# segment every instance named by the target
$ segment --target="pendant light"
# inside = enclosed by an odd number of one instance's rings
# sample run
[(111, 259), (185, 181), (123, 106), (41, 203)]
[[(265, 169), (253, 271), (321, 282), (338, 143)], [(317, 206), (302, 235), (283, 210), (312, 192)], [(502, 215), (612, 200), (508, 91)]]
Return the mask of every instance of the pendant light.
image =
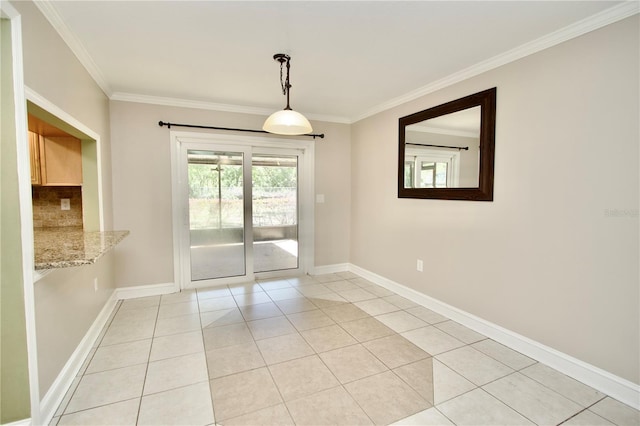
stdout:
[[(265, 122), (262, 129), (270, 133), (285, 135), (300, 135), (312, 132), (312, 128), (308, 120), (301, 114), (292, 110), (289, 104), (289, 96), (291, 85), (289, 80), (290, 62), (290, 56), (282, 53), (278, 53), (273, 56), (274, 60), (280, 63), (280, 80), (283, 93), (286, 97), (287, 102), (285, 108), (272, 114)], [(283, 82), (283, 69), (286, 64), (286, 78)]]

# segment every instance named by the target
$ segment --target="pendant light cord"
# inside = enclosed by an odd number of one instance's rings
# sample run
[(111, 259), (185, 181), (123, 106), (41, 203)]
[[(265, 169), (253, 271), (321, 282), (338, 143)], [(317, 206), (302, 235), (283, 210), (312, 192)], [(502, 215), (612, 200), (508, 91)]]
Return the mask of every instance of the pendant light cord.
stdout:
[(280, 61), (280, 79), (282, 91), (283, 95), (286, 95), (287, 93), (286, 85), (284, 80), (283, 79), (283, 69), (284, 61)]
[[(283, 95), (286, 95), (287, 102), (285, 110), (291, 110), (289, 96), (291, 86), (289, 77), (290, 71), (290, 56), (285, 54), (274, 54), (274, 60), (280, 62), (280, 79)], [(283, 69), (286, 62), (286, 79), (283, 79)]]

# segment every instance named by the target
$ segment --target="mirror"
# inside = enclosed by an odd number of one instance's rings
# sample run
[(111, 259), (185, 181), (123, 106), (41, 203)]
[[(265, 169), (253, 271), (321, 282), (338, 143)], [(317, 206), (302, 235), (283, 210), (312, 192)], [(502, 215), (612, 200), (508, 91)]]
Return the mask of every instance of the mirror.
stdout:
[(492, 201), (495, 139), (496, 88), (484, 91), (400, 118), (399, 123), (398, 192), (398, 198), (415, 198)]

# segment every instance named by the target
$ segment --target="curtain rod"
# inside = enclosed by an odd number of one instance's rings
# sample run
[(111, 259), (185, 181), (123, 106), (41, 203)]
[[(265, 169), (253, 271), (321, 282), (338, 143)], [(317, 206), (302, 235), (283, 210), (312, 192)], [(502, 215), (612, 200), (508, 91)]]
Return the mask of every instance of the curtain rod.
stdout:
[(453, 146), (433, 145), (429, 144), (411, 143), (406, 143), (406, 145), (423, 146), (430, 147), (445, 148), (452, 149), (465, 150), (469, 150), (469, 147), (459, 147)]
[[(210, 126), (183, 124), (174, 123), (159, 121), (158, 123), (161, 128), (165, 125), (170, 129), (172, 126), (177, 127), (197, 128), (204, 129), (209, 129), (231, 131), (247, 132), (256, 133), (263, 133), (272, 134), (272, 133), (262, 130), (247, 129), (222, 127)], [(325, 135), (323, 134), (304, 134), (298, 136), (304, 136), (313, 137), (314, 141), (318, 137), (323, 139)]]

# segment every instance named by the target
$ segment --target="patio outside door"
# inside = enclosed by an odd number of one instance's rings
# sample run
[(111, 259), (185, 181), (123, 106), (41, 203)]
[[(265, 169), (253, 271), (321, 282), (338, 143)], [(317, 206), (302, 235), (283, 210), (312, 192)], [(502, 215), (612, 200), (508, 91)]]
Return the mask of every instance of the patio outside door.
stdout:
[(286, 149), (258, 149), (247, 147), (242, 148), (209, 144), (183, 144), (183, 158), (186, 164), (185, 180), (188, 209), (187, 249), (183, 250), (183, 258), (187, 258), (189, 287), (213, 284), (247, 281), (255, 278), (255, 274), (264, 275), (300, 270), (299, 221), (299, 172), (301, 151)]
[(238, 152), (203, 150), (187, 150), (188, 170), (190, 258), (191, 281), (196, 281), (246, 275), (245, 237), (244, 226), (244, 183), (243, 174), (244, 152)]
[(253, 235), (253, 260), (254, 272), (259, 273), (274, 271), (297, 269), (299, 265), (298, 226), (298, 155), (267, 155), (261, 154), (252, 156), (252, 213)]

